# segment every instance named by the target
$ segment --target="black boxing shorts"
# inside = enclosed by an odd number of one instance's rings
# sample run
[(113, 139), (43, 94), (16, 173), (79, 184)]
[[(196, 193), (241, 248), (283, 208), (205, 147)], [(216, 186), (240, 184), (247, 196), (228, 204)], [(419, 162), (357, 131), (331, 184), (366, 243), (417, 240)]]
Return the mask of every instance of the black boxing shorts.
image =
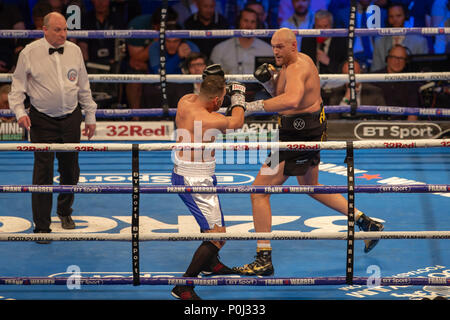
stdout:
[[(281, 142), (296, 141), (326, 141), (326, 135), (327, 123), (323, 105), (319, 111), (312, 113), (303, 113), (291, 115), (285, 115), (279, 116), (279, 139)], [(278, 151), (278, 163), (285, 161), (284, 170), (284, 175), (289, 176), (301, 176), (305, 175), (308, 169), (313, 166), (317, 166), (320, 162), (320, 150), (312, 151)], [(266, 164), (271, 167), (272, 158), (270, 153)]]

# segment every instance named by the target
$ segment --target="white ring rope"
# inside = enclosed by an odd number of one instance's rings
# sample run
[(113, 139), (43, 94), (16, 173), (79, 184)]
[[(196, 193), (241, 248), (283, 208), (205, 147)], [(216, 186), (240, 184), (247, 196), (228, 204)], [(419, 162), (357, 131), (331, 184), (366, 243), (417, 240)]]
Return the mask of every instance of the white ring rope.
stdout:
[[(355, 77), (356, 82), (396, 82), (419, 81), (440, 81), (450, 79), (450, 72), (427, 72), (425, 73), (417, 73), (375, 74), (356, 74)], [(108, 83), (160, 83), (161, 80), (160, 75), (152, 74), (143, 75), (141, 74), (89, 74), (89, 82)], [(321, 85), (341, 85), (349, 82), (349, 78), (347, 74), (320, 74)], [(201, 75), (186, 75), (168, 74), (166, 77), (166, 82), (175, 83), (198, 83), (202, 81)], [(224, 77), (229, 81), (237, 81), (245, 83), (252, 83), (257, 81), (252, 74), (231, 74)], [(12, 73), (0, 74), (0, 82), (12, 82)]]
[[(158, 143), (138, 144), (139, 151), (167, 151), (176, 150), (199, 149), (211, 150), (213, 149), (232, 150), (237, 151), (274, 149), (290, 151), (340, 150), (347, 148), (347, 141), (305, 142), (299, 141), (297, 142), (253, 142), (231, 143)], [(133, 144), (121, 143), (84, 143), (80, 144), (70, 143), (65, 144), (23, 143), (5, 143), (0, 145), (0, 151), (51, 152), (95, 152), (118, 151), (132, 151)], [(354, 149), (406, 149), (421, 148), (450, 147), (450, 139), (436, 139), (404, 140), (399, 139), (397, 140), (374, 140), (352, 141)]]
[[(246, 240), (347, 240), (347, 232), (310, 232), (288, 231), (275, 231), (268, 233), (237, 232), (231, 233), (186, 233), (182, 234), (170, 233), (162, 233), (150, 234), (141, 232), (139, 235), (139, 241), (181, 241)], [(41, 240), (64, 241), (131, 241), (133, 236), (129, 234), (91, 233), (56, 233), (36, 234), (14, 233), (0, 233), (0, 241), (37, 241)], [(383, 231), (381, 232), (355, 232), (354, 236), (356, 240), (388, 239), (450, 239), (450, 231)]]

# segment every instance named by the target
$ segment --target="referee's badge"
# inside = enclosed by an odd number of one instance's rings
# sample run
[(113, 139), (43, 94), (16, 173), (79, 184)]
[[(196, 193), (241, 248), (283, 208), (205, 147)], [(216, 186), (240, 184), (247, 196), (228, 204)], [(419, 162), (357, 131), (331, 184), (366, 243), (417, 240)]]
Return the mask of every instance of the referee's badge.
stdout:
[(67, 74), (67, 77), (69, 81), (74, 82), (77, 78), (77, 71), (74, 69), (70, 69)]

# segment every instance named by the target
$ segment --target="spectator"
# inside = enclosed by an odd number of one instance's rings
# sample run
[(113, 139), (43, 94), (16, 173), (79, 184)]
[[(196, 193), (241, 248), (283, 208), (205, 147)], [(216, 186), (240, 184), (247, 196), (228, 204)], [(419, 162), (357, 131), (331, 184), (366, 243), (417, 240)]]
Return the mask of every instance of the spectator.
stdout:
[[(432, 7), (432, 11), (431, 15), (432, 23), (431, 21), (433, 27), (450, 27), (450, 1), (446, 0), (435, 0)], [(434, 52), (438, 54), (445, 53), (450, 53), (449, 43), (450, 39), (449, 40), (450, 36), (446, 35), (439, 35), (435, 37)]]
[[(126, 29), (126, 25), (122, 18), (122, 17), (110, 12), (110, 0), (91, 0), (93, 4), (94, 8), (93, 10), (88, 12), (86, 16), (82, 20), (82, 30), (121, 30)], [(78, 43), (83, 53), (84, 60), (88, 62), (92, 62), (107, 65), (111, 65), (115, 60), (115, 39), (81, 39)]]
[[(149, 61), (149, 56), (148, 56), (150, 44), (155, 41), (158, 42), (158, 39), (139, 39), (128, 39), (127, 41), (128, 61), (126, 67), (126, 73), (131, 74), (146, 74), (150, 71), (148, 69)], [(144, 14), (133, 19), (128, 26), (129, 29), (144, 30), (159, 30), (160, 26), (161, 8), (156, 9), (152, 15)], [(143, 95), (143, 87), (148, 86), (141, 83), (128, 83), (126, 86), (126, 94), (129, 108), (133, 109), (137, 109), (141, 107)], [(172, 26), (176, 24), (177, 16), (175, 11), (169, 7), (167, 13), (166, 26)]]
[[(409, 12), (409, 14), (405, 23), (405, 27), (432, 27), (431, 14), (432, 8), (434, 0), (433, 1), (425, 0), (402, 0), (399, 2), (405, 3)], [(427, 40), (428, 47), (428, 51), (431, 52), (433, 51), (434, 40), (434, 36), (428, 36), (424, 38)]]
[(198, 9), (196, 4), (196, 0), (182, 0), (172, 6), (172, 8), (176, 11), (178, 16), (177, 20), (177, 24), (181, 26), (184, 26), (184, 22), (192, 15), (198, 12)]
[[(294, 9), (293, 2), (290, 0), (279, 0), (278, 9), (278, 23), (280, 23), (290, 18), (294, 13)], [(326, 10), (330, 3), (330, 0), (315, 0), (310, 2), (310, 10), (314, 13), (318, 10)], [(347, 0), (342, 0), (347, 2), (349, 1)]]
[[(359, 36), (355, 38), (353, 46), (354, 48), (354, 57), (360, 62), (362, 70), (369, 70), (370, 66), (372, 62), (373, 52), (373, 40), (371, 36)], [(355, 22), (355, 28), (367, 28), (367, 23), (368, 17), (366, 12), (369, 5), (371, 5), (372, 0), (357, 0), (357, 4)], [(348, 28), (349, 22), (350, 6), (343, 6), (335, 10), (334, 15), (334, 24), (335, 28)]]
[[(258, 0), (248, 0), (244, 8), (245, 9), (250, 9), (256, 12), (258, 16), (258, 24), (257, 29), (271, 29), (271, 25), (272, 25), (269, 21), (269, 16), (265, 8), (262, 3)], [(271, 36), (266, 36), (268, 37), (260, 37), (260, 39), (264, 41), (269, 44), (270, 44)], [(278, 24), (275, 25), (278, 26)]]
[[(172, 7), (177, 13), (178, 15), (177, 24), (183, 27), (184, 27), (184, 22), (192, 15), (198, 12), (198, 8), (196, 4), (197, 0), (180, 0), (182, 1), (177, 1)], [(222, 13), (220, 6), (220, 3), (216, 3), (216, 5), (215, 9), (218, 13)]]
[(51, 12), (52, 12), (52, 9), (48, 1), (44, 0), (39, 0), (35, 5), (32, 10), (32, 15), (33, 25), (35, 30), (42, 30), (43, 26), (43, 20), (45, 16), (46, 15)]
[[(414, 82), (377, 82), (376, 85), (382, 89), (385, 101), (387, 106), (418, 107), (420, 102), (419, 95), (419, 89), (420, 83)], [(379, 73), (400, 73), (406, 71), (409, 58), (408, 48), (398, 44), (395, 44), (388, 52), (386, 59), (386, 67), (375, 72)], [(408, 116), (407, 120), (417, 120), (417, 116)], [(390, 119), (399, 119), (399, 117), (391, 116)], [(402, 120), (404, 117), (400, 117)]]
[[(255, 37), (235, 37), (224, 41), (215, 46), (211, 54), (211, 59), (213, 63), (220, 64), (226, 74), (252, 74), (255, 70), (255, 57), (273, 56), (273, 52), (271, 46), (266, 42)], [(242, 9), (238, 17), (238, 29), (245, 29), (256, 30), (258, 23), (258, 16), (256, 12), (250, 9)], [(259, 84), (256, 83), (252, 84), (247, 84), (246, 96), (248, 100), (253, 100), (255, 93), (264, 89)]]
[[(450, 53), (450, 35), (437, 35), (435, 39), (434, 50), (436, 54), (449, 53)], [(450, 27), (450, 18), (448, 18), (445, 22), (443, 26), (443, 27), (448, 28)]]
[[(185, 62), (186, 57), (192, 52), (200, 52), (199, 48), (192, 42), (188, 40), (177, 38), (165, 38), (165, 45), (166, 59), (165, 64), (166, 74), (182, 74), (182, 67)], [(145, 95), (148, 107), (156, 108), (161, 107), (162, 103), (161, 89), (160, 84), (150, 84), (147, 88)], [(160, 47), (159, 42), (153, 42), (149, 48), (149, 73), (154, 74), (159, 74), (160, 70)], [(170, 91), (177, 86), (167, 84), (167, 94), (169, 107), (176, 107), (177, 101), (172, 99)], [(168, 30), (178, 29), (181, 27), (168, 27)], [(170, 105), (170, 103), (175, 103), (175, 105)]]
[[(335, 28), (347, 28), (349, 19), (350, 7), (350, 1), (346, 0), (330, 0), (327, 7), (329, 11), (333, 14), (335, 23)], [(358, 16), (363, 14), (361, 8), (367, 10), (368, 6), (372, 4), (378, 6), (380, 9), (380, 16), (379, 20), (380, 24), (380, 27), (386, 27), (387, 15), (387, 6), (391, 0), (363, 0), (361, 1), (357, 0), (357, 22), (360, 22)], [(373, 11), (369, 12), (369, 18), (373, 13)]]
[(268, 16), (268, 15), (264, 7), (260, 1), (256, 0), (248, 0), (245, 6), (245, 9), (250, 9), (256, 12), (258, 16), (258, 24), (257, 28), (260, 29), (270, 29), (270, 25), (267, 20)]
[[(17, 6), (9, 4), (6, 4), (2, 1), (0, 1), (0, 30), (25, 30), (25, 25), (24, 20)], [(22, 47), (21, 45), (18, 45), (18, 39), (10, 39), (4, 38), (0, 40), (0, 73), (6, 73), (12, 71), (14, 67), (17, 55)]]
[[(78, 44), (83, 53), (83, 57), (86, 63), (87, 70), (89, 74), (107, 73), (111, 73), (115, 74), (120, 73), (120, 62), (123, 56), (119, 54), (120, 39), (79, 39)], [(126, 24), (122, 16), (111, 12), (110, 0), (91, 0), (93, 5), (93, 10), (89, 11), (82, 20), (82, 30), (121, 30), (126, 29)], [(91, 86), (93, 96), (99, 108), (110, 108), (112, 104), (120, 101), (121, 97), (120, 90), (123, 86), (117, 83), (93, 83)]]
[[(280, 28), (284, 27), (292, 29), (309, 29), (313, 28), (314, 22), (314, 15), (310, 8), (310, 0), (292, 0), (292, 4), (294, 8), (294, 13), (289, 19), (285, 20), (280, 23)], [(302, 37), (297, 35), (297, 42), (299, 52), (301, 49), (301, 45)]]
[[(374, 45), (373, 61), (371, 67), (371, 71), (378, 70), (384, 67), (386, 62), (386, 57), (390, 48), (394, 45), (400, 44), (410, 49), (410, 54), (424, 54), (428, 53), (428, 44), (425, 37), (418, 35), (405, 35), (403, 36), (385, 36), (377, 38)], [(407, 15), (407, 8), (400, 4), (396, 3), (391, 3), (388, 8), (388, 23), (389, 27), (400, 28), (404, 27), (404, 25)]]
[[(36, 30), (42, 30), (43, 28), (43, 20), (45, 16), (46, 15), (52, 11), (51, 7), (47, 0), (39, 0), (34, 6), (32, 10), (32, 16), (33, 28)], [(25, 38), (21, 39), (17, 39), (16, 46), (17, 44), (16, 51), (17, 53), (21, 53), (19, 52), (28, 44), (36, 40), (37, 39), (28, 38)]]
[[(79, 7), (81, 11), (81, 16), (84, 17), (86, 13), (85, 8), (85, 4), (86, 0), (38, 0), (38, 2), (43, 2), (47, 3), (50, 7), (51, 8), (51, 12), (57, 12), (61, 14), (66, 18), (68, 18), (67, 9), (70, 5), (75, 5)], [(33, 2), (35, 1), (31, 1), (29, 2)], [(70, 29), (70, 27), (67, 28)]]
[[(339, 73), (341, 64), (347, 59), (348, 46), (347, 42), (347, 38), (339, 37), (327, 37), (329, 38), (321, 37), (315, 38), (311, 37), (307, 37), (302, 40), (301, 51), (311, 57), (316, 65), (319, 72), (321, 74)], [(325, 10), (318, 10), (315, 14), (315, 21), (314, 28), (319, 29), (331, 29), (333, 26), (333, 17), (331, 13)], [(333, 90), (323, 87), (321, 89), (321, 94), (325, 104), (327, 104)]]
[(433, 27), (437, 27), (442, 26), (446, 20), (450, 18), (450, 2), (447, 0), (434, 0), (432, 7), (431, 16), (431, 23)]
[[(166, 59), (165, 64), (166, 74), (182, 74), (181, 67), (185, 59), (192, 51), (196, 52), (200, 51), (198, 47), (191, 41), (183, 39), (170, 37), (165, 39), (165, 43)], [(149, 48), (149, 73), (156, 74), (160, 72), (160, 47), (159, 42), (153, 42)], [(179, 27), (169, 27), (166, 29), (170, 30), (179, 29)]]
[[(318, 67), (319, 73), (324, 74), (336, 73), (340, 72), (339, 68), (347, 58), (347, 38), (339, 37), (320, 37), (316, 38), (308, 37), (302, 40), (301, 51), (311, 57)], [(333, 15), (328, 11), (324, 10), (320, 10), (315, 13), (315, 18), (314, 29), (329, 29), (333, 28)]]
[[(386, 105), (382, 89), (372, 84), (364, 82), (366, 83), (356, 83), (356, 91), (357, 105), (369, 105), (384, 106)], [(339, 88), (334, 89), (332, 94), (329, 100), (329, 105), (350, 105), (350, 88), (348, 83), (343, 86)], [(355, 74), (361, 74), (361, 67), (358, 61), (354, 61), (354, 70)], [(342, 64), (341, 72), (344, 74), (348, 74), (348, 63), (347, 61)], [(326, 116), (329, 118), (346, 118), (349, 114), (343, 114), (340, 116), (335, 114), (331, 114)], [(379, 119), (379, 116), (361, 115), (361, 118), (368, 119), (370, 118), (375, 119)]]
[(391, 2), (396, 2), (402, 4), (406, 7), (410, 14), (409, 14), (405, 23), (405, 27), (431, 27), (431, 12), (434, 0), (396, 0)]
[[(255, 37), (234, 37), (220, 43), (213, 48), (211, 55), (211, 59), (213, 63), (220, 64), (226, 74), (253, 74), (255, 67), (255, 57), (260, 56), (273, 56), (272, 47), (265, 42)], [(245, 29), (256, 30), (258, 23), (258, 16), (256, 12), (250, 9), (242, 9), (238, 17), (238, 29)]]
[(63, 0), (47, 0), (51, 7), (52, 7), (52, 11), (57, 12), (58, 12), (64, 15), (65, 13), (64, 6), (65, 8)]
[(329, 11), (335, 16), (339, 11), (340, 10), (344, 9), (346, 10), (349, 8), (350, 4), (351, 3), (347, 0), (330, 0), (327, 6), (328, 11)]
[(387, 24), (387, 9), (390, 2), (390, 0), (373, 0), (373, 4), (379, 7), (380, 9), (380, 27), (384, 28)]
[[(197, 0), (198, 12), (192, 15), (185, 21), (184, 26), (186, 29), (195, 30), (205, 30), (224, 29), (228, 29), (229, 25), (225, 17), (221, 15), (215, 10), (216, 2), (215, 0)], [(209, 38), (207, 39), (193, 39), (192, 41), (199, 47), (200, 51), (206, 55), (209, 59), (213, 47), (224, 39), (218, 38)]]
[[(81, 22), (81, 26), (83, 23), (83, 19), (87, 14), (87, 12), (85, 6), (85, 1), (83, 0), (63, 0), (61, 9), (52, 9), (52, 11), (59, 12), (67, 19), (69, 19), (69, 18), (71, 14), (72, 13), (68, 14), (67, 10), (69, 6), (74, 5), (78, 6), (80, 8)], [(77, 44), (78, 46), (79, 39), (75, 38), (68, 38), (68, 40)], [(68, 30), (69, 30), (74, 27), (70, 24), (69, 26), (68, 24)], [(57, 2), (59, 1), (55, 1), (55, 3)]]
[[(204, 54), (200, 52), (191, 52), (186, 58), (182, 69), (184, 74), (197, 75), (202, 74), (204, 70), (208, 64), (208, 60)], [(192, 84), (187, 84), (189, 88), (182, 96), (188, 93), (193, 93), (198, 94), (200, 91), (200, 83), (194, 83)]]
[(121, 18), (124, 23), (127, 24), (133, 19), (138, 16), (142, 14), (142, 8), (140, 0), (113, 0), (110, 6), (110, 11)]
[[(198, 94), (200, 90), (200, 83), (167, 83), (167, 92), (168, 104), (170, 108), (176, 108), (179, 100), (186, 94), (191, 93)], [(198, 75), (202, 74), (208, 63), (206, 56), (200, 52), (191, 52), (186, 58), (182, 66), (182, 70), (183, 74)]]
[[(0, 109), (7, 110), (9, 109), (8, 96), (9, 93), (11, 89), (11, 87), (9, 84), (5, 84), (5, 85), (0, 86)], [(13, 122), (16, 120), (15, 117), (0, 117), (0, 122)]]

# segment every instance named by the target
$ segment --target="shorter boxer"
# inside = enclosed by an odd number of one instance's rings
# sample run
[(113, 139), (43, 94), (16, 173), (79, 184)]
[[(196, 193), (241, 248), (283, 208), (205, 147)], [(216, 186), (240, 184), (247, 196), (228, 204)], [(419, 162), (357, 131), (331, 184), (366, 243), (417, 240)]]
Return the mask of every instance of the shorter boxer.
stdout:
[[(230, 88), (231, 102), (229, 109), (229, 117), (216, 112), (221, 106), (227, 90), (223, 71), (220, 65), (213, 65), (206, 68), (204, 72), (199, 94), (188, 94), (182, 97), (178, 104), (176, 117), (177, 143), (207, 143), (214, 142), (215, 138), (204, 134), (208, 130), (212, 129), (224, 133), (228, 129), (235, 129), (240, 128), (244, 125), (245, 93), (245, 86), (238, 83), (232, 84)], [(174, 168), (172, 175), (172, 184), (186, 186), (216, 186), (217, 182), (215, 174), (215, 161), (214, 152), (201, 150), (180, 150), (173, 153)], [(202, 232), (226, 233), (223, 213), (221, 209), (220, 202), (217, 194), (195, 193), (179, 193), (180, 197), (196, 220)], [(196, 251), (189, 266), (183, 276), (188, 277), (196, 277), (202, 272), (206, 274), (231, 274), (236, 272), (222, 264), (218, 257), (218, 253), (225, 243), (224, 241), (203, 241)], [(200, 299), (194, 290), (193, 286), (176, 285), (171, 292), (174, 297), (184, 300), (195, 300)], [(198, 131), (199, 127), (201, 131), (201, 137), (197, 137)]]

